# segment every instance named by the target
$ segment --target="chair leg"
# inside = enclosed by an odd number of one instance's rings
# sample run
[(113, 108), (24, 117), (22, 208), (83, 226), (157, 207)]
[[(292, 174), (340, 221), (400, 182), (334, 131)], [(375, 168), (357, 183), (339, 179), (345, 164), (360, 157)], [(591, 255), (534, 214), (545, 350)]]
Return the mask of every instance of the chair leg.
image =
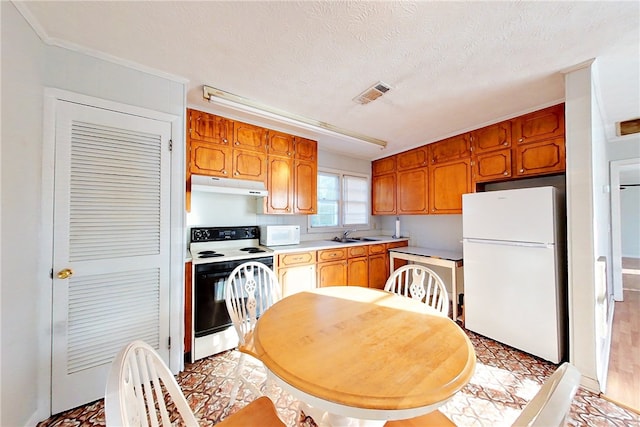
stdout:
[(241, 352), (236, 369), (234, 375), (234, 383), (232, 389), (230, 393), (230, 397), (229, 406), (231, 406), (235, 403), (241, 382), (242, 382), (242, 371), (244, 367), (245, 359), (245, 355)]

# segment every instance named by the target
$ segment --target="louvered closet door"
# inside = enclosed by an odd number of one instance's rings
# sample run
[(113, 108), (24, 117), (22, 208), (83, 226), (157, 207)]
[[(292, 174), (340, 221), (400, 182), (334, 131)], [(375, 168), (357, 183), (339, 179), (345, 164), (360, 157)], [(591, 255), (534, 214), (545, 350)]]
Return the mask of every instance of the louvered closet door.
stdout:
[[(168, 146), (171, 130), (170, 123), (67, 102), (59, 101), (56, 108), (53, 281), (52, 412), (56, 413), (103, 397), (107, 374), (112, 360), (120, 348), (132, 340), (141, 339), (150, 344), (168, 363), (169, 303), (169, 240), (170, 154)], [(74, 273), (68, 278), (62, 277), (67, 269)]]

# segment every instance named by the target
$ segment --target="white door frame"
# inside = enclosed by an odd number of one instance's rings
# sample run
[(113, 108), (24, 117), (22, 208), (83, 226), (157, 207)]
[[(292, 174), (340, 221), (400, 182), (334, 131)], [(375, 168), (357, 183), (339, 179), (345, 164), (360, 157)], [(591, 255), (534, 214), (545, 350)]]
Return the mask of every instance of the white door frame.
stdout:
[(93, 97), (55, 88), (45, 88), (43, 106), (42, 192), (41, 203), (41, 238), (37, 264), (38, 274), (38, 295), (34, 297), (40, 315), (37, 321), (38, 327), (38, 417), (43, 420), (51, 415), (51, 401), (52, 313), (51, 262), (53, 255), (54, 170), (55, 150), (55, 104), (59, 99), (172, 123), (173, 154), (171, 160), (171, 187), (170, 238), (171, 242), (170, 291), (170, 335), (172, 339), (169, 366), (174, 374), (183, 369), (183, 361), (184, 311), (183, 293), (185, 240), (184, 227), (184, 127), (183, 117), (139, 107)]
[(620, 194), (620, 173), (625, 170), (640, 168), (640, 158), (610, 161), (611, 204), (611, 228), (612, 250), (612, 267), (613, 289), (614, 301), (623, 301), (622, 258), (622, 248), (621, 238), (622, 234), (621, 223)]

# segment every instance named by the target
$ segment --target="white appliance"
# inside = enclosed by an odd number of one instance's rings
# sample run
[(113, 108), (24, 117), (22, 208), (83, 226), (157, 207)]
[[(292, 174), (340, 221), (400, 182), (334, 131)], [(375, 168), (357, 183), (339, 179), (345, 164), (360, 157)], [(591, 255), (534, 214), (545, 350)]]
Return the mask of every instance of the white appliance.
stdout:
[(261, 245), (269, 246), (292, 245), (300, 243), (300, 226), (296, 225), (268, 225), (264, 226), (260, 226), (260, 236), (259, 241)]
[(563, 223), (558, 212), (564, 212), (555, 187), (528, 188), (467, 194), (463, 195), (463, 236), (465, 328), (554, 363), (559, 363), (564, 356), (565, 336), (566, 299), (564, 271)]

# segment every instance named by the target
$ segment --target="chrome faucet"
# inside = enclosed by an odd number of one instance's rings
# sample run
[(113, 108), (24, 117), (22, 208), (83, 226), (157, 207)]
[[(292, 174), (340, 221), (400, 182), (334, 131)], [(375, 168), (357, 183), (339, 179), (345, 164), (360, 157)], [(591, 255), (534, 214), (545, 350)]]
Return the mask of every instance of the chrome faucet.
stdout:
[(350, 229), (348, 230), (347, 230), (343, 232), (343, 235), (342, 240), (347, 239), (349, 233), (357, 231), (357, 229)]

